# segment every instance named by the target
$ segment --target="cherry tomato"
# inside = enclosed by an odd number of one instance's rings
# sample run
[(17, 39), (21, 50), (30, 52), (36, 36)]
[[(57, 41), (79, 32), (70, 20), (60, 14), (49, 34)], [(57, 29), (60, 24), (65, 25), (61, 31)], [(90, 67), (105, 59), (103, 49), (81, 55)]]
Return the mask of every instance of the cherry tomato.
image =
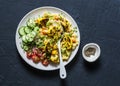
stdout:
[(48, 66), (49, 62), (46, 58), (45, 60), (42, 61), (42, 63), (44, 66)]
[(42, 53), (37, 53), (37, 56), (40, 57), (42, 56)]
[(31, 59), (32, 55), (32, 52), (27, 52), (26, 54), (28, 59)]
[(44, 59), (43, 55), (42, 57), (41, 55), (40, 60), (43, 61)]
[(32, 51), (35, 55), (36, 54), (38, 53), (38, 49), (37, 48), (33, 48)]
[(40, 58), (38, 56), (34, 55), (32, 57), (33, 62), (37, 63), (40, 62)]

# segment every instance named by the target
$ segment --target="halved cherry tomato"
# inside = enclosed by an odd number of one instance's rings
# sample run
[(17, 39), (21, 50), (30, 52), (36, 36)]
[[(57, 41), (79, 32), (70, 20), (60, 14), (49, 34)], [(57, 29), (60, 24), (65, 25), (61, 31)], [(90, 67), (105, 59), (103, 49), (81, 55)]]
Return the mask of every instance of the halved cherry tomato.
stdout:
[(35, 54), (39, 53), (39, 49), (35, 47), (32, 49), (33, 54), (34, 53)]
[(40, 58), (38, 56), (34, 55), (32, 57), (33, 62), (37, 63), (40, 62)]
[(49, 62), (48, 59), (46, 59), (42, 61), (42, 63), (44, 66), (48, 66)]
[(32, 58), (32, 52), (26, 52), (27, 58), (30, 59)]
[(40, 57), (41, 62), (42, 61), (46, 58), (42, 55), (41, 57)]
[(37, 56), (40, 57), (42, 56), (42, 53), (37, 53)]

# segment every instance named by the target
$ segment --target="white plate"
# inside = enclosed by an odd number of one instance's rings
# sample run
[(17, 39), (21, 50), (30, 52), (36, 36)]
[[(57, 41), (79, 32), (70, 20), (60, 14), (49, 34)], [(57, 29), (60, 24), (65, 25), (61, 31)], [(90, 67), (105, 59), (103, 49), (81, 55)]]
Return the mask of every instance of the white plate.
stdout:
[(58, 8), (49, 6), (45, 6), (43, 7), (37, 8), (31, 11), (24, 16), (20, 22), (17, 28), (16, 33), (16, 39), (15, 37), (16, 41), (16, 44), (18, 51), (23, 59), (24, 59), (24, 61), (33, 67), (41, 70), (46, 70), (46, 71), (59, 69), (59, 64), (57, 65), (53, 65), (51, 64), (46, 67), (41, 64), (41, 62), (37, 64), (36, 64), (31, 60), (30, 60), (26, 57), (26, 53), (24, 51), (21, 47), (20, 42), (21, 44), (21, 40), (19, 36), (18, 31), (19, 27), (24, 26), (22, 25), (26, 25), (26, 21), (30, 18), (34, 18), (39, 16), (37, 15), (41, 15), (45, 12), (58, 13), (58, 14), (61, 13), (65, 16), (66, 20), (67, 18), (68, 20), (72, 25), (72, 27), (77, 27), (77, 32), (79, 43), (75, 50), (73, 51), (68, 61), (63, 63), (65, 64), (63, 65), (66, 65), (72, 61), (72, 60), (75, 56), (79, 48), (80, 42), (80, 34), (79, 29), (75, 21), (74, 20), (69, 14), (62, 10)]

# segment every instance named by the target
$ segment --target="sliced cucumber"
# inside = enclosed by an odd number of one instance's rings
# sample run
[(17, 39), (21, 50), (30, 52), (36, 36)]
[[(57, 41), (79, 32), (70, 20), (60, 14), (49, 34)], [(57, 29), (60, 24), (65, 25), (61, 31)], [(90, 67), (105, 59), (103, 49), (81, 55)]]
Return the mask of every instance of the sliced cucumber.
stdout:
[(34, 38), (34, 37), (31, 36), (31, 34), (27, 34), (27, 38), (26, 36), (28, 42), (32, 42)]
[(27, 43), (27, 38), (25, 34), (23, 37), (22, 35), (22, 40), (23, 42)]
[(27, 34), (31, 32), (31, 29), (30, 28), (26, 26), (24, 29), (25, 33)]
[(34, 38), (31, 37), (27, 40), (30, 42), (32, 42)]
[(23, 26), (19, 28), (19, 32), (18, 30), (20, 36), (26, 35), (25, 30), (24, 32), (25, 26)]
[(31, 37), (31, 33), (27, 34), (27, 37), (30, 38)]
[(27, 26), (33, 29), (36, 25), (33, 19), (28, 19), (27, 24)]
[(40, 28), (39, 27), (35, 27), (34, 30), (36, 32), (38, 32)]
[(33, 31), (30, 33), (32, 37), (35, 37), (36, 36), (36, 32), (34, 31)]
[(26, 51), (29, 49), (28, 46), (23, 46), (23, 49)]

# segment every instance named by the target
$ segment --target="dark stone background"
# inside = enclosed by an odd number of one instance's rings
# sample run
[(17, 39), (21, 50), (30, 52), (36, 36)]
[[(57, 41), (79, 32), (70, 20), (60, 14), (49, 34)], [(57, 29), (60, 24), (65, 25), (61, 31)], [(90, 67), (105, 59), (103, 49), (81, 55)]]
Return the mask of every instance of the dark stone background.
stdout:
[[(120, 86), (120, 0), (0, 0), (0, 54), (0, 86)], [(26, 64), (21, 58), (17, 51), (15, 43), (15, 34), (17, 26), (23, 16), (31, 10), (42, 6), (54, 6), (62, 9), (66, 11), (74, 18), (78, 25), (81, 33), (81, 45), (77, 54), (74, 60), (68, 65), (67, 66), (67, 72), (68, 76), (65, 80), (61, 80), (59, 77), (59, 71), (46, 72), (35, 69)], [(82, 47), (87, 43), (89, 43), (90, 42), (94, 42), (99, 44), (101, 48), (102, 52), (101, 53), (100, 59), (98, 60), (94, 63), (90, 64), (84, 61), (81, 54)]]

